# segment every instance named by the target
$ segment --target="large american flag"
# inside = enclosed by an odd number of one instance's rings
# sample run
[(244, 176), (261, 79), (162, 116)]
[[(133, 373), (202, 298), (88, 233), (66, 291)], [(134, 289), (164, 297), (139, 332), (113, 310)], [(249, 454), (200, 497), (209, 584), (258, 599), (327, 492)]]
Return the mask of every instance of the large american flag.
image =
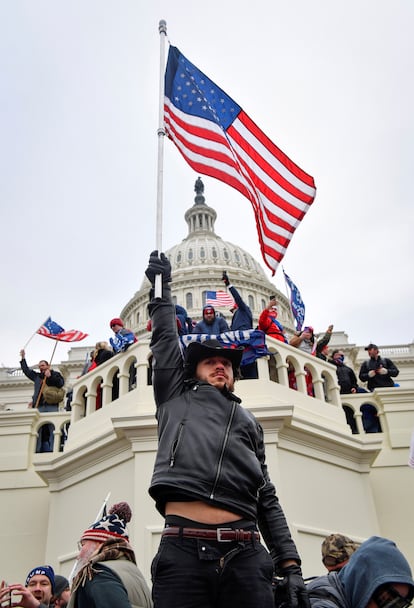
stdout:
[(83, 340), (89, 335), (85, 333), (77, 330), (70, 330), (66, 331), (57, 323), (50, 318), (52, 317), (48, 317), (48, 318), (38, 330), (37, 333), (41, 335), (55, 340), (67, 342), (74, 342)]
[(230, 307), (234, 305), (234, 300), (231, 295), (224, 291), (207, 291), (206, 296), (205, 305), (209, 305), (219, 307), (226, 307), (230, 306)]
[(256, 125), (236, 102), (184, 57), (176, 47), (170, 46), (165, 76), (164, 122), (167, 135), (174, 142), (189, 165), (199, 172), (216, 178), (232, 186), (251, 201), (254, 210), (259, 240), (264, 261), (274, 274), (296, 229), (312, 203), (316, 193), (314, 180), (285, 155)]

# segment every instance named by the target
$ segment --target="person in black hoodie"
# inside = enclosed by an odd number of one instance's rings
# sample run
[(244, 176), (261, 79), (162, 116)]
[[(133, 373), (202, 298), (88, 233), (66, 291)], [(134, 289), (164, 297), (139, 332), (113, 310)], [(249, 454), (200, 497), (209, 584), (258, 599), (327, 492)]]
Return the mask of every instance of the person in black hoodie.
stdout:
[[(152, 284), (149, 308), (152, 323), (153, 385), (158, 425), (158, 450), (149, 491), (165, 521), (160, 547), (152, 563), (153, 596), (154, 608), (215, 608), (223, 606), (256, 606), (262, 608), (274, 608), (272, 581), (274, 572), (284, 578), (288, 592), (287, 608), (307, 608), (309, 604), (301, 573), (299, 556), (266, 466), (263, 430), (253, 414), (240, 405), (240, 399), (233, 394), (234, 382), (241, 360), (243, 348), (226, 348), (214, 339), (190, 342), (183, 361), (177, 333), (174, 304), (171, 299), (171, 267), (166, 255), (153, 251), (145, 274)], [(162, 278), (162, 293), (154, 295), (155, 278), (159, 274)], [(259, 541), (259, 529), (269, 550), (269, 553)]]
[(358, 389), (358, 385), (356, 376), (352, 368), (344, 364), (344, 354), (341, 350), (337, 349), (332, 352), (332, 358), (329, 362), (336, 366), (336, 370), (338, 382), (340, 389), (340, 394), (347, 394), (359, 392)]

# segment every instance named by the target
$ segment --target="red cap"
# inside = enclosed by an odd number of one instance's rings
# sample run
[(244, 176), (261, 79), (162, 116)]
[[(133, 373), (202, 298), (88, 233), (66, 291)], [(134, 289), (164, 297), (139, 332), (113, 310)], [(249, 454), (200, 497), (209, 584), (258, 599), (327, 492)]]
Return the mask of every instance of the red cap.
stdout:
[(122, 319), (118, 318), (113, 318), (110, 322), (110, 326), (111, 328), (116, 325), (120, 325), (122, 328), (124, 325)]

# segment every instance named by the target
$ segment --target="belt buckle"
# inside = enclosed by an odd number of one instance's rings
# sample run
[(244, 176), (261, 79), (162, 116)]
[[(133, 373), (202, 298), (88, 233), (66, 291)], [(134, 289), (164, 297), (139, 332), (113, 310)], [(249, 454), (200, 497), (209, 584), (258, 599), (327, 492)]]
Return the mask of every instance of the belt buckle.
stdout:
[(224, 528), (223, 526), (222, 528), (218, 528), (216, 529), (217, 539), (218, 542), (232, 542), (230, 538), (226, 540), (221, 537), (222, 533), (226, 531), (232, 531), (233, 529), (229, 527)]

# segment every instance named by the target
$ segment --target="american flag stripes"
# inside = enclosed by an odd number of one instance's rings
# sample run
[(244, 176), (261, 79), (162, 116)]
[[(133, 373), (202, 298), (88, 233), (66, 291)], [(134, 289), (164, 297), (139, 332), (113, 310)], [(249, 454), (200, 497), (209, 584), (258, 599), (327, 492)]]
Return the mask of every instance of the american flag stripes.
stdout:
[(231, 295), (224, 291), (206, 291), (206, 298), (205, 305), (209, 305), (217, 307), (230, 307), (234, 305), (234, 300)]
[(176, 47), (170, 46), (165, 76), (165, 92), (164, 121), (167, 135), (174, 142), (189, 165), (198, 172), (214, 177), (233, 187), (250, 200), (254, 210), (259, 240), (264, 261), (274, 274), (297, 227), (313, 202), (316, 192), (313, 178), (302, 170), (281, 151), (228, 95), (184, 57)]
[(37, 333), (41, 335), (58, 341), (69, 342), (74, 342), (81, 341), (89, 335), (77, 330), (73, 330), (65, 331), (64, 328), (54, 321), (49, 317), (38, 330)]

